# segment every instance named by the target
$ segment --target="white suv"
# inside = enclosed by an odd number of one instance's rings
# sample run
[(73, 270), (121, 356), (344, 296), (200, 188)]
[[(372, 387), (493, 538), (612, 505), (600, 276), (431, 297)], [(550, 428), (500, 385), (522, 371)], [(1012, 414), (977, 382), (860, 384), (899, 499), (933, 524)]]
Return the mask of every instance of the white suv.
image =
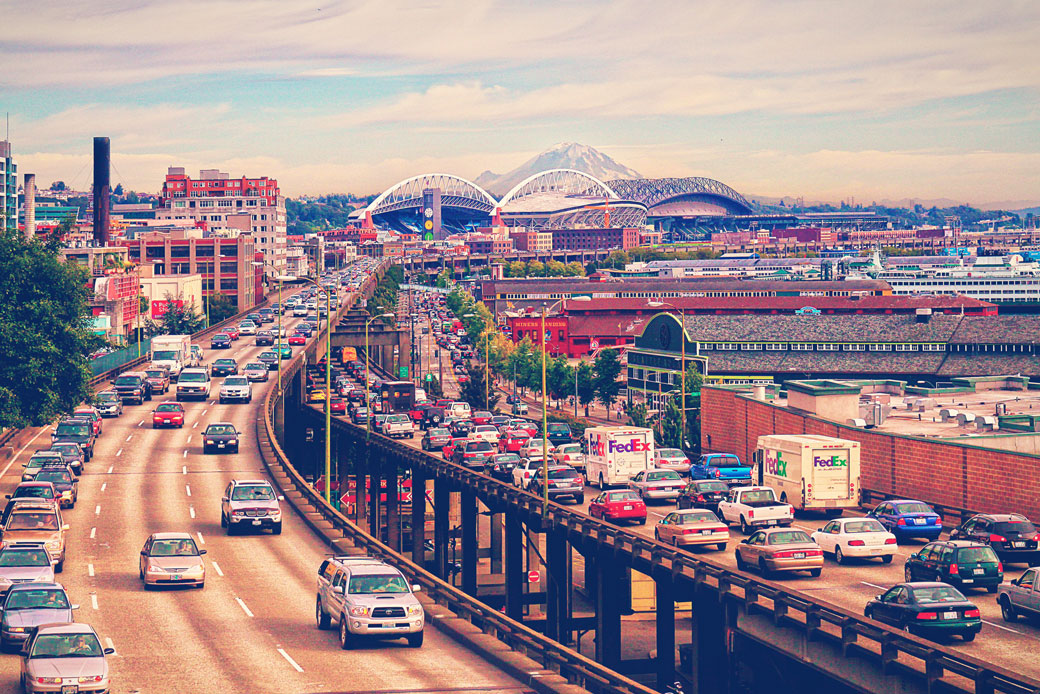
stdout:
[(264, 480), (233, 480), (226, 489), (221, 500), (221, 526), (226, 528), (226, 533), (230, 535), (240, 530), (251, 529), (256, 530), (271, 529), (274, 535), (281, 534), (282, 518), (279, 501), (285, 500), (275, 490), (270, 483)]
[(190, 398), (205, 400), (209, 398), (211, 393), (211, 382), (207, 368), (187, 368), (182, 370), (177, 383), (176, 400), (180, 401)]

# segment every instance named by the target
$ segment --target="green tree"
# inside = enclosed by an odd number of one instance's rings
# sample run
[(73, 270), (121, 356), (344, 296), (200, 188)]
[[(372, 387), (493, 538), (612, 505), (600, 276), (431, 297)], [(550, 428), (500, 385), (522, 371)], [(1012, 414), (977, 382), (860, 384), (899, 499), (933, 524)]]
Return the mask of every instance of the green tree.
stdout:
[(550, 396), (557, 400), (557, 407), (561, 406), (560, 401), (568, 395), (573, 394), (574, 378), (574, 369), (569, 366), (565, 357), (559, 355), (554, 357), (550, 356), (546, 365), (546, 374), (547, 388)]
[(67, 188), (65, 181), (53, 181), (50, 186), (50, 190), (61, 192), (61, 191), (65, 191)]
[(150, 302), (148, 298), (142, 295), (139, 295), (139, 313), (143, 316), (147, 314), (149, 310), (150, 306)]
[(617, 379), (621, 371), (621, 364), (617, 350), (610, 348), (602, 350), (597, 356), (594, 365), (596, 398), (607, 408), (607, 419), (609, 420), (611, 407), (616, 400), (621, 386)]
[(555, 260), (551, 260), (546, 263), (546, 272), (547, 276), (557, 277), (566, 274), (566, 267), (562, 262)]
[(518, 261), (512, 261), (509, 265), (509, 276), (515, 278), (527, 277), (527, 266), (525, 262), (517, 260)]
[(429, 380), (423, 380), (422, 386), (427, 395), (428, 399), (433, 400), (443, 398), (443, 392), (441, 384), (436, 375), (430, 374)]
[(14, 230), (0, 231), (0, 330), (0, 427), (43, 426), (90, 398), (90, 380), (89, 354), (104, 345), (105, 341), (91, 332), (87, 302), (91, 295), (87, 270), (73, 263), (63, 262), (59, 254), (60, 243), (56, 238), (28, 240)]
[(461, 384), (460, 393), (463, 400), (468, 403), (473, 410), (485, 410), (494, 411), (500, 396), (492, 389), (485, 391), (484, 369), (467, 364), (467, 371), (469, 378), (466, 382)]
[(516, 381), (516, 385), (521, 388), (525, 388), (534, 369), (534, 346), (530, 338), (525, 336), (516, 346), (509, 358), (508, 372), (511, 379), (515, 374)]
[(445, 267), (437, 276), (435, 283), (435, 287), (444, 289), (447, 288), (452, 280), (452, 273)]
[(585, 412), (585, 416), (589, 417), (589, 407), (595, 399), (596, 395), (596, 390), (595, 373), (592, 364), (582, 361), (578, 367), (577, 380), (578, 378), (578, 394), (579, 402), (583, 407)]
[(167, 310), (158, 321), (147, 320), (146, 330), (149, 335), (190, 335), (201, 330), (205, 327), (205, 317), (197, 313), (192, 306), (179, 306), (175, 303), (177, 299), (168, 293), (165, 298), (168, 306)]
[(582, 276), (586, 275), (584, 266), (580, 262), (572, 261), (566, 265), (565, 272), (565, 276)]
[(644, 403), (629, 407), (627, 412), (632, 426), (645, 428), (649, 426), (647, 409)]
[(225, 294), (214, 294), (209, 296), (208, 302), (209, 320), (210, 325), (218, 323), (238, 313), (236, 301), (233, 297)]
[(544, 276), (546, 271), (545, 264), (537, 260), (532, 260), (527, 263), (527, 276), (532, 277)]

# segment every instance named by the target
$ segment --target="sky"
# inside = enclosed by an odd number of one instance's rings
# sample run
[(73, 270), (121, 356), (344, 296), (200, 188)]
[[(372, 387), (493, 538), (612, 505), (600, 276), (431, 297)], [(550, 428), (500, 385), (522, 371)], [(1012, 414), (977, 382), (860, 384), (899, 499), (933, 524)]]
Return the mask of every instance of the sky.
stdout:
[(78, 189), (90, 188), (92, 136), (112, 138), (113, 182), (135, 190), (159, 192), (167, 167), (218, 168), (235, 175), (276, 177), (285, 195), (378, 192), (407, 176), (436, 171), (474, 178), (487, 169), (502, 173), (560, 141), (591, 145), (649, 177), (709, 175), (750, 196), (802, 196), (808, 200), (950, 199), (977, 205), (1005, 203), (1020, 207), (1040, 204), (1040, 2), (1015, 0), (834, 2), (830, 0), (527, 0), (518, 3), (481, 0), (179, 0), (108, 0), (100, 2), (0, 0), (0, 111), (10, 113), (10, 137), (21, 172), (35, 172), (43, 185), (59, 179)]

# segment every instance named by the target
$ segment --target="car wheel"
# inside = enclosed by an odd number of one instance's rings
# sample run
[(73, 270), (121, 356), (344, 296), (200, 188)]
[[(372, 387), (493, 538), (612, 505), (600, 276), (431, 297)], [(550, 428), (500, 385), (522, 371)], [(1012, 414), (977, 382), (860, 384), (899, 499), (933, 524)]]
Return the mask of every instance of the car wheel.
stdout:
[(767, 565), (764, 558), (760, 558), (758, 563), (758, 567), (761, 574), (765, 578), (771, 578), (772, 574)]
[(720, 543), (716, 545), (718, 551), (723, 552), (727, 549), (727, 543)]
[(606, 489), (606, 487), (604, 477), (602, 473), (601, 473), (599, 477), (598, 489), (602, 490)]
[(904, 578), (905, 582), (913, 582), (914, 580), (913, 572), (908, 565), (904, 570)]
[(65, 556), (64, 551), (60, 560), (55, 564), (54, 569), (55, 573), (62, 573), (63, 571)]
[(738, 570), (743, 571), (747, 571), (747, 567), (745, 562), (742, 557), (740, 551), (739, 553), (739, 549), (735, 554), (736, 563)]
[(153, 422), (152, 428), (155, 429), (159, 428), (157, 424)]
[(235, 534), (235, 526), (228, 520), (226, 527), (226, 536), (230, 536)]
[(272, 534), (276, 535), (280, 535), (282, 530), (282, 525), (280, 521), (279, 523), (275, 524), (272, 529)]
[(415, 634), (409, 634), (406, 638), (409, 646), (415, 648), (421, 647), (423, 643), (424, 634), (423, 630)]
[(750, 535), (752, 531), (752, 527), (748, 524), (745, 518), (742, 515), (740, 518), (740, 528), (741, 532), (745, 535)]
[(324, 611), (320, 597), (316, 601), (316, 608), (315, 612), (317, 628), (320, 630), (328, 630), (331, 626), (331, 617)]
[(1007, 622), (1014, 622), (1018, 620), (1018, 616), (1009, 598), (1002, 596), (1000, 603), (1002, 618)]
[(822, 573), (822, 569), (820, 568), (815, 568), (817, 569), (813, 569), (809, 570), (809, 575), (812, 577), (819, 577)]
[(345, 614), (341, 614), (339, 620), (339, 638), (341, 649), (346, 650), (350, 649), (352, 646), (352, 636), (349, 631), (349, 628), (347, 624), (347, 618)]
[(997, 592), (997, 586), (988, 586), (986, 587), (987, 593), (993, 594)]
[(976, 636), (976, 632), (968, 632), (970, 633), (965, 633), (963, 636), (963, 640), (966, 642), (970, 642), (974, 640)]
[(834, 554), (835, 562), (840, 565), (844, 563), (845, 559), (844, 555), (840, 546), (836, 546)]
[(893, 555), (886, 555), (882, 556), (882, 562), (885, 564), (889, 564), (891, 563), (893, 559)]
[(223, 512), (221, 512), (220, 519), (220, 527), (222, 528), (226, 528), (227, 526), (227, 520)]

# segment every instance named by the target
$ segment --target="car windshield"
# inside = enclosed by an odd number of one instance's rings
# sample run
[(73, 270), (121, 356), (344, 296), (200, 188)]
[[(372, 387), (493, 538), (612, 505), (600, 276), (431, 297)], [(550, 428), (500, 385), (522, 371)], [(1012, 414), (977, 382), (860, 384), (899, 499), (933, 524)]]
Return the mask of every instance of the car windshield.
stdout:
[(114, 402), (119, 400), (118, 393), (107, 391), (98, 394), (97, 398), (99, 402)]
[(256, 362), (257, 363), (250, 363), (244, 368), (248, 371), (253, 370), (262, 371), (266, 372), (268, 370), (264, 364)]
[(150, 549), (149, 556), (158, 557), (183, 556), (198, 556), (198, 550), (193, 540), (188, 538), (174, 539), (154, 540)]
[(26, 468), (41, 467), (49, 462), (57, 460), (57, 457), (47, 456), (35, 456), (30, 459), (26, 465)]
[(232, 496), (232, 500), (274, 500), (275, 496), (274, 491), (269, 487), (265, 485), (239, 485), (235, 487)]
[(725, 482), (711, 481), (708, 482), (698, 483), (694, 485), (696, 490), (700, 492), (726, 492), (729, 488)]
[(910, 590), (915, 601), (920, 604), (959, 602), (966, 601), (966, 598), (957, 590), (951, 586), (947, 585), (938, 585), (940, 586), (920, 587), (911, 587)]
[(987, 563), (997, 563), (998, 559), (993, 551), (990, 547), (968, 547), (966, 548), (960, 548), (957, 552), (957, 557), (956, 561), (959, 563), (974, 563), (978, 562)]
[(8, 549), (0, 552), (0, 567), (43, 567), (51, 565), (46, 550), (42, 549)]
[(13, 513), (9, 519), (5, 529), (9, 531), (16, 530), (41, 530), (58, 531), (58, 523), (56, 515), (50, 512), (41, 511), (39, 512), (23, 512)]
[(141, 381), (139, 377), (135, 376), (119, 376), (114, 380), (114, 385), (119, 386), (139, 386)]
[(434, 428), (429, 431), (429, 437), (441, 437), (450, 436), (450, 432), (446, 429), (440, 428)]
[(395, 415), (391, 415), (387, 418), (386, 422), (392, 422), (396, 423), (401, 422), (409, 422), (410, 420), (407, 415), (399, 414)]
[(547, 432), (552, 433), (565, 433), (569, 434), (570, 432), (569, 426), (565, 424), (553, 424), (551, 423), (547, 425)]
[(492, 450), (491, 444), (486, 441), (478, 441), (476, 442), (468, 442), (465, 449), (467, 452), (476, 451), (488, 451)]
[(259, 358), (264, 359), (277, 360), (278, 356), (277, 352), (273, 351), (265, 351), (260, 354)]
[(785, 530), (771, 533), (767, 537), (767, 544), (771, 545), (775, 545), (799, 543), (807, 543), (812, 542), (810, 538), (804, 531), (796, 530)]
[(230, 341), (230, 335), (223, 333), (214, 335), (211, 341)]
[(681, 480), (681, 477), (675, 471), (659, 471), (657, 472), (651, 472), (647, 473), (646, 478), (647, 481), (660, 481)]
[(408, 593), (408, 587), (403, 577), (399, 575), (389, 574), (367, 575), (357, 576), (350, 578), (348, 594), (395, 593)]
[(187, 382), (196, 383), (202, 383), (207, 381), (207, 375), (203, 372), (182, 372), (178, 380), (179, 383)]
[(210, 425), (205, 431), (205, 435), (213, 435), (234, 434), (235, 432), (234, 426), (229, 424), (224, 425), (222, 424)]
[(65, 435), (84, 436), (89, 435), (89, 427), (85, 424), (64, 422), (57, 425), (55, 432), (56, 435)]
[(715, 523), (719, 522), (717, 517), (709, 511), (701, 511), (703, 512), (676, 514), (675, 519), (676, 524), (685, 525), (689, 525), (709, 523)]
[(741, 501), (745, 503), (766, 501), (767, 502), (775, 500), (772, 490), (768, 489), (763, 489), (761, 490), (757, 490), (745, 492), (741, 495)]
[(159, 361), (176, 360), (178, 359), (178, 351), (174, 350), (160, 350), (153, 352), (153, 360)]
[(233, 366), (237, 363), (233, 359), (229, 359), (223, 358), (225, 359), (219, 359), (215, 360), (214, 364), (218, 366)]
[(712, 467), (726, 468), (735, 467), (741, 467), (739, 459), (735, 456), (717, 456), (710, 459), (709, 466)]
[(514, 464), (519, 462), (520, 460), (519, 456), (515, 454), (505, 454), (501, 455), (495, 456), (494, 461), (498, 463), (512, 463)]
[(71, 478), (69, 474), (66, 470), (43, 470), (36, 475), (35, 480), (41, 482), (64, 483), (71, 483)]
[(12, 591), (4, 606), (4, 610), (43, 609), (69, 609), (70, 605), (63, 590), (55, 589), (33, 589)]
[(182, 406), (176, 403), (160, 403), (156, 408), (156, 412), (182, 412), (183, 410)]
[(622, 491), (620, 492), (612, 492), (608, 495), (607, 500), (612, 502), (627, 501), (636, 501), (640, 499), (635, 492), (627, 491)]
[(44, 634), (37, 636), (34, 641), (30, 658), (99, 657), (103, 657), (103, 651), (96, 635), (89, 633), (79, 633), (75, 634)]
[(1019, 521), (1011, 521), (994, 523), (993, 527), (993, 531), (998, 534), (1013, 534), (1018, 533), (1020, 534), (1031, 535), (1035, 533), (1036, 529), (1033, 523), (1027, 520)]
[(57, 443), (52, 445), (50, 450), (65, 455), (80, 455), (82, 451), (79, 446), (73, 443)]
[(224, 384), (228, 386), (241, 386), (248, 385), (248, 381), (245, 377), (241, 376), (230, 376), (225, 379)]
[(45, 485), (32, 485), (28, 486), (20, 486), (15, 489), (13, 496), (15, 498), (44, 498), (49, 499), (53, 498), (53, 489)]
[(901, 514), (920, 513), (934, 513), (930, 507), (921, 502), (911, 502), (907, 503), (895, 504), (896, 511)]
[(497, 428), (491, 425), (480, 425), (475, 428), (475, 433), (483, 433), (492, 432), (497, 433)]
[(858, 533), (885, 532), (884, 528), (878, 521), (869, 519), (863, 520), (847, 521), (844, 526), (845, 533)]
[(354, 411), (359, 415), (367, 415), (368, 413), (368, 408), (366, 407), (359, 407)]
[(149, 370), (145, 372), (148, 377), (153, 378), (163, 378), (166, 376), (166, 372), (164, 370), (160, 370), (156, 369), (157, 370)]
[(558, 447), (557, 451), (561, 453), (580, 453), (580, 444), (565, 444)]

